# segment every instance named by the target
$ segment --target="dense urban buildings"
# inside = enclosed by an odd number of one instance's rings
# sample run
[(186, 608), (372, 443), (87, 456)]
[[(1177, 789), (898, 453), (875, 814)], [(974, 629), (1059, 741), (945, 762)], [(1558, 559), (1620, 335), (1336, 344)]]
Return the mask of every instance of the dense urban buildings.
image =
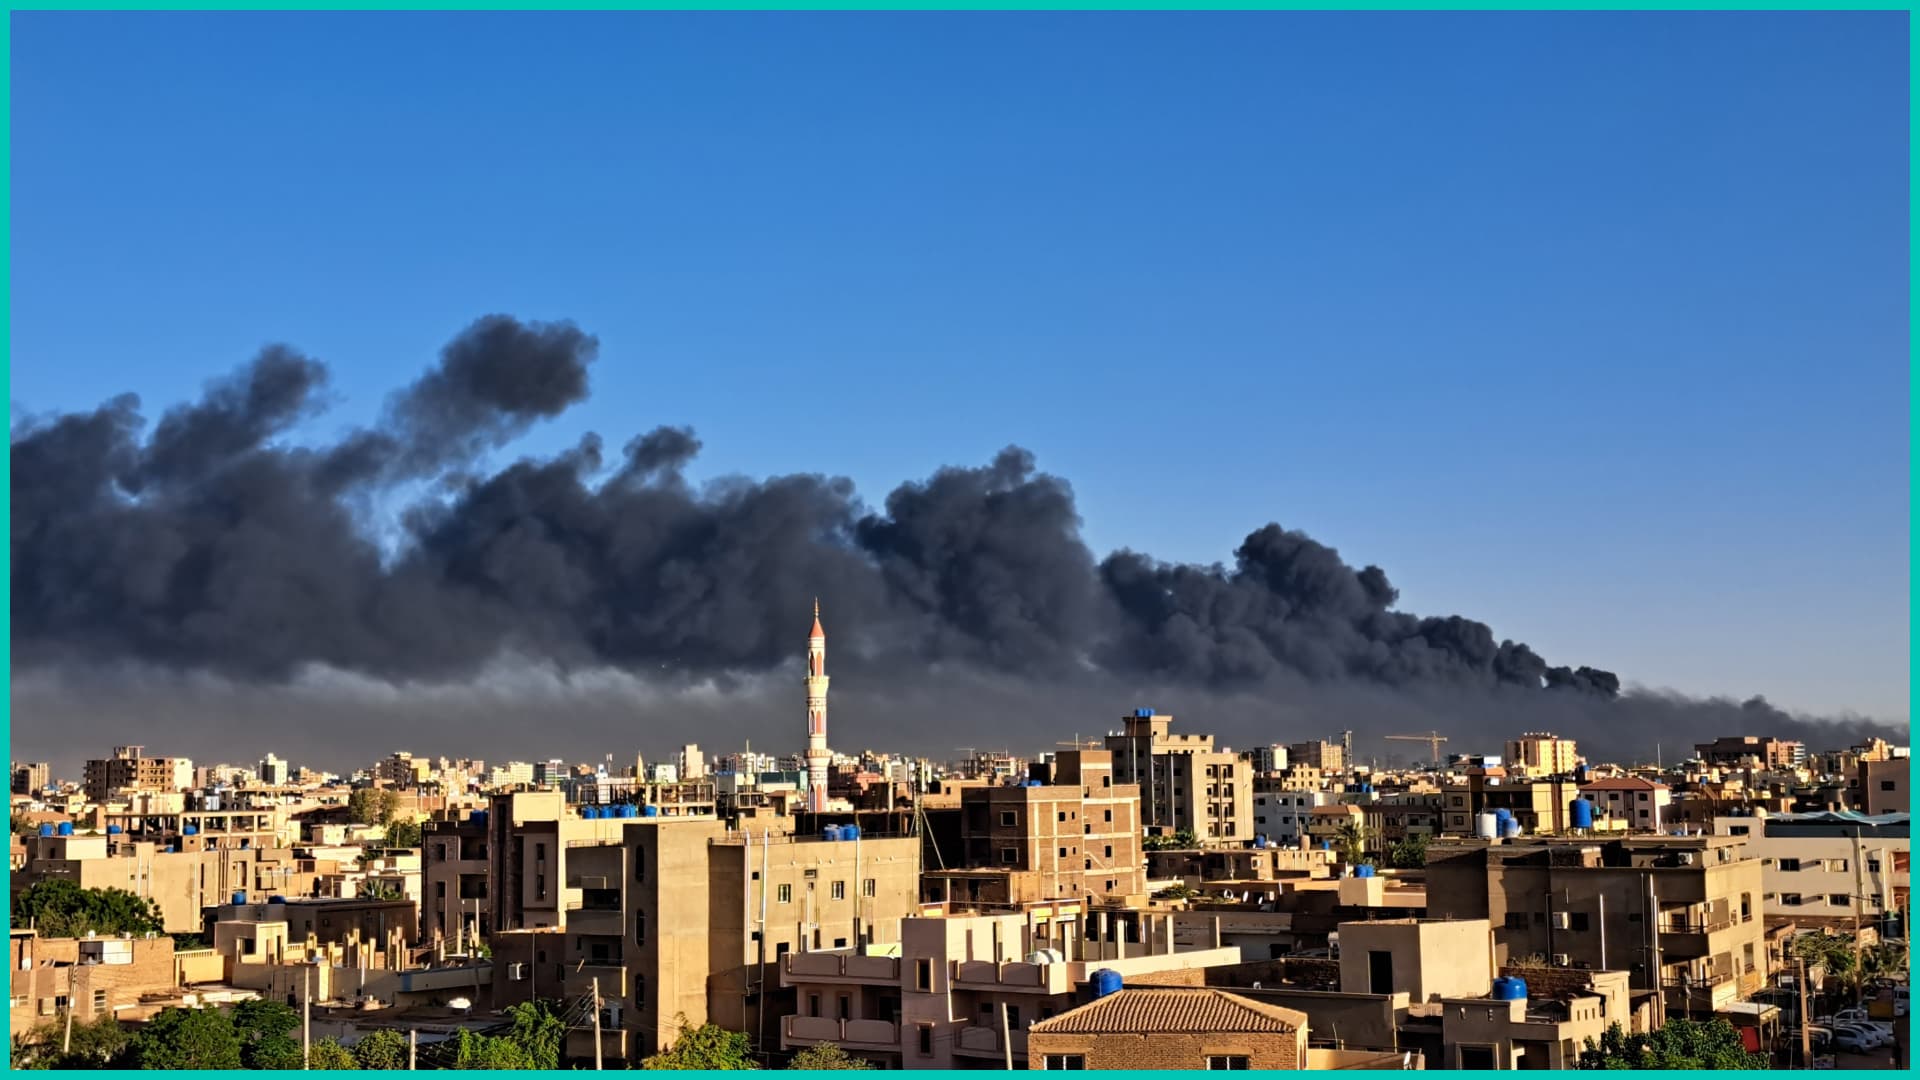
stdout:
[[(120, 746), (67, 780), (42, 763), (13, 762), (12, 1028), (16, 1037), (110, 1016), (136, 1026), (168, 1007), (228, 1008), (253, 999), (293, 1002), (349, 1044), (385, 1029), (431, 1045), (500, 1029), (504, 1009), (541, 1001), (563, 1019), (562, 1064), (638, 1065), (701, 1026), (738, 1034), (756, 1061), (773, 1066), (825, 1045), (885, 1068), (1567, 1068), (1612, 1025), (1645, 1034), (1676, 1018), (1724, 1020), (1748, 1047), (1785, 1067), (1832, 1060), (1798, 1010), (1857, 1006), (1901, 1040), (1874, 1053), (1905, 1055), (1903, 959), (1910, 909), (1906, 749), (1879, 742), (1825, 749), (1753, 734), (1718, 739), (1686, 761), (1648, 766), (1586, 760), (1563, 735), (1518, 731), (1494, 755), (1472, 746), (1414, 769), (1379, 767), (1366, 736), (1272, 740), (1239, 753), (1151, 708), (1134, 709), (1104, 740), (960, 751), (956, 761), (827, 747), (825, 635), (816, 606), (790, 735), (775, 748), (621, 747), (586, 765), (558, 759), (492, 761), (387, 751), (350, 776), (331, 775), (265, 753), (248, 763), (203, 765)], [(119, 895), (126, 924), (91, 925), (71, 897)], [(1849, 977), (1836, 957), (1875, 958), (1874, 976)], [(1459, 736), (1394, 735), (1432, 746)]]

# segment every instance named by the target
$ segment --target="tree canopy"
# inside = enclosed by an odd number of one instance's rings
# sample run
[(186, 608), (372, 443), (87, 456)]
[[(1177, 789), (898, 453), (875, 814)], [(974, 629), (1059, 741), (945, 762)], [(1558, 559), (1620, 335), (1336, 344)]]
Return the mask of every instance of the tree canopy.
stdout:
[(873, 1066), (867, 1060), (849, 1055), (842, 1047), (832, 1043), (818, 1043), (803, 1049), (794, 1055), (787, 1066), (791, 1070), (870, 1070)]
[(406, 1068), (408, 1057), (408, 1039), (398, 1031), (390, 1029), (379, 1029), (364, 1035), (352, 1046), (352, 1053), (360, 1068), (368, 1070), (398, 1070)]
[(165, 927), (156, 904), (124, 890), (83, 888), (70, 880), (59, 878), (45, 878), (13, 897), (12, 924), (17, 927), (33, 926), (42, 937), (83, 937), (90, 931), (100, 935), (140, 934), (162, 931)]
[(683, 1013), (680, 1017), (680, 1035), (671, 1049), (644, 1059), (642, 1068), (652, 1070), (744, 1070), (758, 1068), (751, 1054), (751, 1044), (746, 1034), (727, 1031), (711, 1023), (692, 1028)]
[(1748, 1052), (1737, 1030), (1722, 1018), (1702, 1023), (1676, 1018), (1650, 1034), (1626, 1034), (1619, 1023), (1612, 1024), (1598, 1041), (1589, 1038), (1579, 1057), (1578, 1069), (1736, 1070), (1766, 1069), (1770, 1066), (1765, 1055)]
[(241, 1040), (232, 1019), (224, 1012), (216, 1009), (189, 1009), (170, 1007), (155, 1016), (134, 1036), (131, 1056), (136, 1067), (142, 1069), (195, 1070), (242, 1068)]

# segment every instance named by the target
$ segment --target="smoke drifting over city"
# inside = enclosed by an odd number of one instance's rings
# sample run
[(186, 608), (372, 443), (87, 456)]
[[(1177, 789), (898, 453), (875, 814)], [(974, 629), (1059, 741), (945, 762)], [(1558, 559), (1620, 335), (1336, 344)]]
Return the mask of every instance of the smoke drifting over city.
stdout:
[[(1831, 741), (1896, 730), (1850, 717), (1835, 728), (1766, 706), (1623, 691), (1614, 673), (1552, 662), (1469, 617), (1405, 614), (1383, 569), (1349, 567), (1332, 547), (1273, 523), (1252, 530), (1224, 566), (1170, 564), (1131, 550), (1099, 557), (1082, 542), (1072, 489), (1014, 446), (982, 466), (945, 468), (868, 506), (847, 481), (809, 474), (693, 485), (683, 473), (701, 446), (692, 430), (660, 426), (613, 451), (591, 434), (566, 453), (481, 474), (483, 460), (586, 397), (598, 341), (577, 327), (487, 316), (458, 334), (424, 376), (391, 397), (377, 426), (315, 448), (284, 437), (322, 408), (328, 373), (320, 362), (278, 345), (148, 427), (131, 395), (86, 412), (16, 422), (11, 438), (14, 745), (77, 753), (110, 733), (159, 745), (173, 728), (197, 732), (201, 756), (244, 721), (260, 749), (308, 740), (314, 761), (339, 767), (404, 744), (426, 753), (571, 754), (743, 737), (781, 746), (800, 742), (798, 659), (814, 596), (828, 603), (837, 747), (868, 743), (942, 754), (955, 742), (1005, 741), (1018, 748), (1100, 730), (1130, 706), (1152, 703), (1240, 746), (1354, 730), (1364, 736), (1439, 728), (1464, 749), (1488, 750), (1521, 729), (1561, 729), (1593, 752), (1651, 759), (1656, 741), (1682, 753), (1697, 738), (1747, 731)], [(383, 543), (374, 507), (405, 496), (399, 544)]]

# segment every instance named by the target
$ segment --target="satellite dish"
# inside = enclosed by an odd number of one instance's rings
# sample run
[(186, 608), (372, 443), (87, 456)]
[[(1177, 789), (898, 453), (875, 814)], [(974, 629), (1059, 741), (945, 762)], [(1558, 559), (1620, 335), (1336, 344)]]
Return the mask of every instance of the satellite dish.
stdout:
[(469, 1009), (473, 1006), (471, 1000), (464, 996), (452, 999), (449, 1004), (452, 1008), (464, 1011)]

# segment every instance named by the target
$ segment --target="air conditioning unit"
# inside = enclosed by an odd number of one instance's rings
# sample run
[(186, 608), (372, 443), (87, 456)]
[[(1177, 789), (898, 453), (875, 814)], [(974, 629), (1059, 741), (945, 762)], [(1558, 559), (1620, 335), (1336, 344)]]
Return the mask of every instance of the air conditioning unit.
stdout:
[(1565, 930), (1570, 928), (1570, 917), (1568, 912), (1553, 912), (1550, 918), (1551, 928), (1559, 930)]
[(513, 963), (509, 965), (509, 981), (524, 981), (526, 976), (524, 963)]
[(1570, 958), (1568, 954), (1553, 954), (1551, 958), (1551, 965), (1557, 967), (1570, 967)]

